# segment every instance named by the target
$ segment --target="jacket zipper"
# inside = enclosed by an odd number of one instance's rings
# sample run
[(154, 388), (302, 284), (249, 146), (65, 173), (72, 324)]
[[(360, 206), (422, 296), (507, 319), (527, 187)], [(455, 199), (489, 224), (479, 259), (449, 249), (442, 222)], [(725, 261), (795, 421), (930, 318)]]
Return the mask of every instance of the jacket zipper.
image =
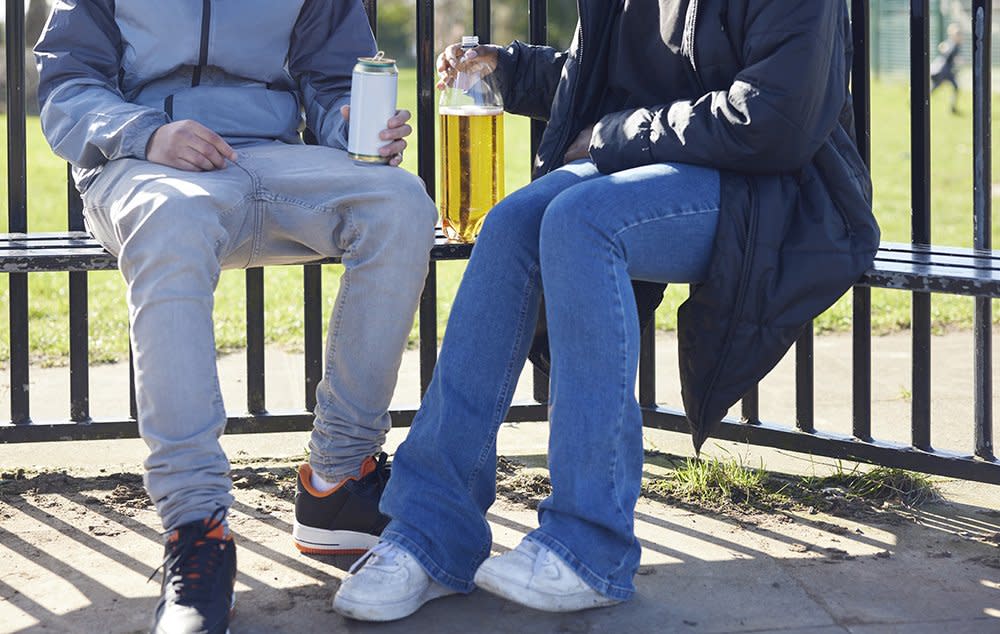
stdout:
[(687, 52), (694, 76), (696, 82), (701, 94), (707, 94), (707, 91), (698, 69), (695, 50), (695, 34), (698, 17), (698, 11), (699, 5), (698, 0), (690, 0), (685, 18), (685, 24), (684, 33), (682, 37), (682, 50)]
[(749, 284), (749, 276), (751, 265), (755, 251), (755, 247), (759, 216), (757, 184), (753, 177), (749, 176), (745, 178), (749, 186), (751, 200), (749, 224), (747, 229), (746, 244), (743, 257), (740, 275), (740, 280), (732, 319), (727, 330), (723, 345), (723, 349), (717, 362), (716, 369), (702, 398), (699, 410), (704, 413), (707, 401), (714, 390), (716, 384), (729, 355), (736, 326), (740, 318), (745, 302)]
[(211, 0), (203, 0), (203, 12), (202, 17), (200, 47), (198, 64), (194, 70), (192, 77), (192, 87), (198, 86), (201, 81), (202, 69), (207, 65), (210, 28), (211, 18)]

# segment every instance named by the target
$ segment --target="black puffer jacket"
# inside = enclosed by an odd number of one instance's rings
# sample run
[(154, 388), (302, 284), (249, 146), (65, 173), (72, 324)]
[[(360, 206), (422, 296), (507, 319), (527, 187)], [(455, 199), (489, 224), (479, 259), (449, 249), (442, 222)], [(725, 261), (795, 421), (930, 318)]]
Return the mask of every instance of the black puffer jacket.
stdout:
[[(679, 313), (680, 371), (684, 404), (697, 449), (717, 427), (729, 408), (774, 367), (809, 322), (851, 287), (871, 264), (879, 242), (879, 230), (871, 210), (871, 179), (856, 148), (849, 82), (851, 32), (845, 4), (842, 0), (660, 0), (661, 11), (674, 11), (685, 20), (680, 42), (667, 42), (662, 55), (683, 55), (691, 69), (688, 85), (663, 90), (678, 99), (605, 116), (596, 123), (590, 155), (604, 173), (657, 162), (681, 162), (711, 166), (721, 170), (721, 213), (708, 279), (695, 287)], [(580, 22), (573, 44), (566, 53), (516, 42), (502, 52), (498, 69), (507, 110), (549, 120), (535, 163), (536, 175), (558, 168), (568, 143), (586, 126), (605, 90), (611, 3), (606, 0), (579, 0)], [(641, 321), (650, 318), (664, 287), (644, 282), (636, 286)]]

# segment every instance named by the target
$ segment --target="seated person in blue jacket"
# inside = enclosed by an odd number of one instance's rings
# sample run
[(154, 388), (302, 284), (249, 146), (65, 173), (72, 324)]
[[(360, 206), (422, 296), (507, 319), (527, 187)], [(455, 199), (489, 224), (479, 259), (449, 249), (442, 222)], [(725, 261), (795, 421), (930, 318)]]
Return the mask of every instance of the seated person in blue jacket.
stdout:
[[(404, 109), (385, 122), (381, 152), (387, 164), (355, 164), (345, 151), (351, 71), (358, 58), (375, 54), (375, 44), (361, 0), (260, 0), (210, 3), (199, 0), (61, 0), (56, 6), (35, 50), (40, 67), (43, 132), (57, 154), (69, 161), (84, 203), (87, 228), (115, 256), (126, 281), (140, 433), (150, 447), (144, 482), (167, 531), (162, 596), (155, 612), (155, 632), (226, 632), (236, 567), (235, 550), (225, 517), (232, 502), (229, 464), (219, 442), (227, 419), (219, 388), (213, 332), (213, 295), (221, 270), (341, 256), (345, 268), (332, 314), (308, 463), (300, 468), (294, 534), (296, 546), (307, 552), (363, 552), (374, 544), (387, 519), (376, 508), (387, 474), (381, 449), (390, 421), (387, 410), (427, 269), (437, 213), (420, 180), (398, 167), (411, 127)], [(303, 145), (299, 132), (304, 110), (304, 122), (315, 135), (319, 145)]]
[[(745, 0), (582, 1), (576, 38), (567, 52), (515, 42), (508, 48), (484, 45), (463, 56), (453, 44), (438, 59), (444, 83), (465, 64), (496, 73), (508, 111), (548, 119), (535, 164), (537, 180), (498, 203), (486, 218), (457, 295), (432, 381), (406, 440), (397, 451), (380, 509), (392, 519), (375, 546), (335, 594), (334, 610), (355, 619), (381, 621), (403, 618), (431, 599), (481, 588), (533, 609), (571, 611), (616, 604), (633, 597), (641, 547), (633, 529), (643, 467), (642, 416), (634, 391), (640, 336), (637, 305), (652, 306), (645, 294), (670, 282), (694, 283), (692, 296), (680, 312), (679, 338), (684, 403), (699, 447), (732, 404), (780, 359), (808, 321), (846, 291), (873, 261), (879, 232), (871, 212), (870, 178), (856, 148), (849, 87), (850, 29), (845, 2)], [(496, 437), (532, 342), (543, 293), (551, 363), (549, 465), (553, 493), (539, 505), (538, 526), (513, 550), (491, 558), (491, 533), (485, 515), (495, 498)]]

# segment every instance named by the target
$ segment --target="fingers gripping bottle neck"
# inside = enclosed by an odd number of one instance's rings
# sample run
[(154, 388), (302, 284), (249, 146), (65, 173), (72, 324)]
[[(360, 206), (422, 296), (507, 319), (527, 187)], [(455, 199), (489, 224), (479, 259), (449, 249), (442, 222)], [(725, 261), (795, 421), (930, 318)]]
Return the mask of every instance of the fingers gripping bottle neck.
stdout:
[(477, 36), (465, 36), (462, 40), (463, 55), (450, 82), (442, 92), (439, 103), (440, 129), (440, 198), (443, 226), (450, 240), (457, 242), (474, 242), (487, 213), (504, 195), (504, 156), (503, 103), (499, 88), (488, 66), (476, 61), (474, 52), (479, 43)]

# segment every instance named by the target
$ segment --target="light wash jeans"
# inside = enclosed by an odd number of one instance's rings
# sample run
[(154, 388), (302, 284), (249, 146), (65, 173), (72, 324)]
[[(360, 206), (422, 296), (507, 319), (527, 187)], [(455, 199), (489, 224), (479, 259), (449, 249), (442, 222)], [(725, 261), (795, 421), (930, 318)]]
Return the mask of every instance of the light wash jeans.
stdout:
[(527, 537), (551, 549), (598, 592), (618, 600), (634, 594), (633, 577), (639, 565), (640, 545), (633, 532), (633, 511), (640, 489), (643, 460), (641, 415), (634, 391), (640, 336), (631, 278), (662, 282), (696, 282), (705, 276), (718, 219), (720, 175), (713, 169), (677, 164), (657, 164), (602, 176), (590, 162), (578, 162), (560, 168), (507, 197), (488, 215), (456, 297), (432, 382), (406, 440), (395, 454), (392, 473), (380, 509), (392, 518), (382, 537), (412, 553), (436, 581), (461, 592), (472, 591), (474, 572), (491, 551), (491, 534), (484, 515), (495, 499), (496, 436), (529, 350), (543, 287), (552, 358), (548, 462), (553, 490), (539, 508), (539, 527)]
[(218, 507), (231, 505), (229, 465), (218, 441), (226, 422), (217, 373), (212, 315), (213, 297), (221, 269), (310, 261), (322, 256), (341, 256), (345, 269), (330, 322), (323, 379), (318, 387), (316, 417), (310, 444), (310, 463), (316, 472), (332, 482), (357, 472), (364, 458), (378, 452), (391, 423), (387, 411), (427, 270), (437, 213), (420, 179), (399, 168), (354, 163), (345, 152), (324, 147), (274, 143), (240, 148), (237, 162), (214, 172), (186, 172), (140, 160), (126, 159), (110, 162), (83, 195), (88, 230), (117, 257), (127, 288), (140, 433), (150, 448), (144, 481), (167, 529), (208, 516)]

